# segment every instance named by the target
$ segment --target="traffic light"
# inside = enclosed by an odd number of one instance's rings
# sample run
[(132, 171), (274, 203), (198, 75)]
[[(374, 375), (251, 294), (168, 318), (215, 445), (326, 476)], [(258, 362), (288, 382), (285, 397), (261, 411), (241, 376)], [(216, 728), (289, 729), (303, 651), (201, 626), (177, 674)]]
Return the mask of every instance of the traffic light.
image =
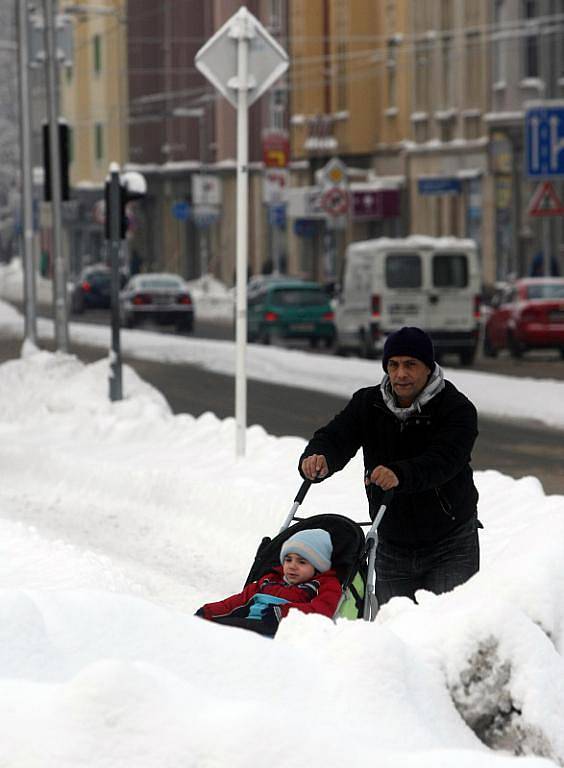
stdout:
[[(59, 147), (61, 190), (61, 199), (67, 202), (70, 198), (69, 172), (70, 152), (70, 129), (67, 123), (59, 122), (58, 125)], [(49, 127), (48, 123), (43, 123), (42, 128), (43, 161), (44, 169), (44, 200), (50, 202), (51, 200), (51, 173), (50, 142)]]
[[(146, 194), (146, 182), (144, 177), (138, 172), (131, 171), (120, 174), (119, 195), (119, 221), (120, 229), (119, 236), (122, 240), (126, 238), (129, 225), (126, 207), (129, 202), (143, 198)], [(105, 208), (105, 239), (111, 240), (110, 223), (111, 218), (110, 195), (110, 180), (108, 179), (105, 184), (104, 190)]]

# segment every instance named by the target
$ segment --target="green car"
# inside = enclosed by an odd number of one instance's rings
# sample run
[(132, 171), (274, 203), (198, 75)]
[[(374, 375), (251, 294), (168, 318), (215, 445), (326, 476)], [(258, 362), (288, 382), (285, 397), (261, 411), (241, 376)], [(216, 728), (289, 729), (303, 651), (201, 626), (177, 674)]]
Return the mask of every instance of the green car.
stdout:
[(312, 346), (317, 346), (320, 340), (329, 348), (334, 342), (335, 337), (334, 314), (329, 297), (320, 284), (306, 281), (276, 279), (249, 289), (248, 296), (248, 340), (268, 344), (275, 339), (307, 339)]

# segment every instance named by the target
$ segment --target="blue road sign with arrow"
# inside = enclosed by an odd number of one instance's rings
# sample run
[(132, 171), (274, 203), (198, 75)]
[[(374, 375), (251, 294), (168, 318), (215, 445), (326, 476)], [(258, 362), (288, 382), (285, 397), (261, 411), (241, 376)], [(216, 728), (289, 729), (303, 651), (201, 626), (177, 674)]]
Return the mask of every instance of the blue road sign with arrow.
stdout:
[(526, 111), (525, 120), (526, 175), (531, 179), (546, 179), (564, 177), (564, 102), (552, 102), (539, 103)]

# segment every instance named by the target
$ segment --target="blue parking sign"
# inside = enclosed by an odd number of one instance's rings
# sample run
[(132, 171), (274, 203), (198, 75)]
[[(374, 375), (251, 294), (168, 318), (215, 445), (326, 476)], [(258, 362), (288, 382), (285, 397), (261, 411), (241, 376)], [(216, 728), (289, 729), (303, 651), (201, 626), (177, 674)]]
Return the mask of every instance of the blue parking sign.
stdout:
[(526, 175), (531, 179), (546, 179), (564, 177), (564, 102), (552, 102), (540, 103), (527, 109), (525, 116)]

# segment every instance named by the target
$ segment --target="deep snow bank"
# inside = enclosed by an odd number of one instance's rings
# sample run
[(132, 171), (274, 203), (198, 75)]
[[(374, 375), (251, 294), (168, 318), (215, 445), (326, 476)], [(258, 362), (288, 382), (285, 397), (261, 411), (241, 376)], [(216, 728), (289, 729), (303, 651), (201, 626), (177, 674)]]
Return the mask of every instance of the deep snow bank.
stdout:
[[(297, 488), (296, 461), (304, 442), (297, 438), (273, 438), (257, 427), (249, 429), (247, 457), (234, 459), (234, 420), (172, 415), (163, 398), (126, 367), (124, 402), (108, 403), (106, 363), (84, 366), (72, 357), (41, 352), (0, 366), (1, 563), (0, 570), (0, 699), (5, 703), (0, 725), (0, 763), (47, 767), (136, 765), (241, 766), (267, 764), (274, 768), (296, 762), (325, 767), (374, 763), (380, 766), (498, 766), (516, 759), (490, 751), (475, 734), (497, 749), (544, 756), (564, 765), (564, 605), (564, 497), (546, 497), (534, 477), (515, 481), (496, 472), (477, 473), (482, 521), (482, 572), (449, 595), (419, 594), (419, 606), (398, 598), (382, 608), (374, 625), (291, 614), (273, 641), (194, 619), (191, 614), (204, 601), (240, 589), (261, 536), (277, 532)], [(309, 491), (303, 513), (337, 512), (359, 520), (366, 516), (358, 457), (337, 477)], [(550, 763), (533, 757), (520, 760), (526, 768)]]

